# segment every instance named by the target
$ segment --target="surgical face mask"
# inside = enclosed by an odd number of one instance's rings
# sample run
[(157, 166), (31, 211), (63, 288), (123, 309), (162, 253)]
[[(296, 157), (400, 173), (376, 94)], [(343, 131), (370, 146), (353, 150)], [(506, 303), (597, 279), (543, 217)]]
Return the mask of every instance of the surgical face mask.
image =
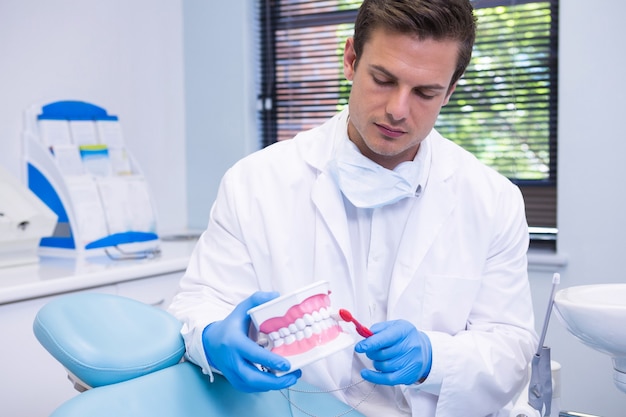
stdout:
[(346, 139), (341, 141), (334, 159), (329, 162), (328, 169), (344, 195), (354, 206), (361, 208), (376, 208), (394, 203), (404, 198), (415, 196), (417, 186), (418, 168), (416, 163), (412, 162), (407, 163), (412, 164), (408, 169), (402, 170), (403, 175), (398, 172), (384, 168), (362, 155), (356, 146), (350, 141)]

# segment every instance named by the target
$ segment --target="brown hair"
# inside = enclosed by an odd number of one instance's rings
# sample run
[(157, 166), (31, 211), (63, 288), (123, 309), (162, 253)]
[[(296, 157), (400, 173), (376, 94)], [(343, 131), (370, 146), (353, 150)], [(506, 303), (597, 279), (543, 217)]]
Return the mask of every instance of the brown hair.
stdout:
[(354, 49), (356, 56), (356, 65), (366, 43), (375, 29), (380, 28), (404, 34), (411, 34), (423, 39), (446, 40), (458, 41), (460, 45), (457, 62), (457, 66), (451, 81), (451, 85), (458, 81), (465, 71), (470, 61), (475, 38), (476, 26), (476, 20), (469, 0), (364, 0), (359, 11), (355, 22), (354, 37)]

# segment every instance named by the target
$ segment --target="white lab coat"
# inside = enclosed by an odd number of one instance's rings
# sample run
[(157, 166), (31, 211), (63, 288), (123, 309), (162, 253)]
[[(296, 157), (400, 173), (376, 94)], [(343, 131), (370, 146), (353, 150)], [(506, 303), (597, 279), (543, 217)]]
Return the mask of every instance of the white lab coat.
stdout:
[[(520, 390), (537, 343), (527, 272), (528, 233), (521, 194), (509, 181), (433, 130), (429, 137), (432, 158), (429, 178), (421, 196), (415, 200), (401, 241), (390, 283), (387, 320), (404, 318), (429, 335), (433, 349), (432, 372), (422, 385), (381, 387), (358, 408), (361, 412), (388, 416), (401, 415), (447, 417), (496, 415)], [(285, 294), (318, 280), (330, 281), (332, 306), (358, 312), (359, 301), (355, 295), (350, 239), (342, 194), (326, 170), (339, 134), (345, 134), (346, 110), (316, 129), (299, 134), (296, 138), (270, 146), (239, 161), (224, 176), (205, 232), (200, 238), (170, 311), (184, 322), (183, 331), (189, 358), (208, 371), (201, 340), (202, 329), (209, 323), (224, 318), (238, 302), (258, 290), (275, 290)], [(360, 364), (351, 348), (303, 368), (303, 378), (325, 389), (343, 387), (359, 379)], [(339, 390), (336, 395), (353, 405), (370, 390), (363, 387), (350, 396)], [(377, 414), (380, 406), (387, 407), (385, 414)]]

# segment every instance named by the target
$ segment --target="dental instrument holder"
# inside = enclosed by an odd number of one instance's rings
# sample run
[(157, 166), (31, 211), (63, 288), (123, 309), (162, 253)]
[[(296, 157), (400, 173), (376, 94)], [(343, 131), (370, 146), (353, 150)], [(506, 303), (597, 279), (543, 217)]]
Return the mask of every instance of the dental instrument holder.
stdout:
[[(53, 144), (45, 142), (41, 128), (41, 122), (93, 123), (95, 127), (107, 122), (119, 123), (118, 117), (107, 113), (105, 109), (89, 103), (80, 101), (58, 101), (41, 106), (33, 106), (25, 112), (23, 136), (24, 178), (32, 192), (40, 198), (58, 217), (58, 222), (52, 236), (43, 238), (40, 243), (39, 252), (44, 255), (79, 256), (106, 256), (114, 260), (137, 259), (151, 258), (160, 255), (160, 239), (156, 232), (156, 211), (150, 194), (139, 166), (122, 141), (122, 147), (129, 160), (129, 172), (109, 177), (100, 177), (89, 174), (67, 176), (63, 171), (63, 167), (54, 154)], [(78, 207), (71, 186), (78, 181), (98, 188), (101, 209), (104, 216), (105, 232), (96, 236), (87, 235), (87, 229), (93, 218), (82, 218)], [(143, 210), (140, 216), (134, 212), (133, 204), (126, 201), (109, 208), (102, 199), (102, 192), (99, 188), (101, 179), (113, 179), (130, 190), (144, 190), (148, 197), (148, 202), (141, 201), (146, 205), (137, 205)], [(107, 213), (107, 209), (112, 209), (117, 213), (125, 213), (116, 221), (123, 220), (127, 228), (113, 227)], [(101, 142), (99, 146), (108, 152), (114, 148)], [(141, 219), (141, 226), (137, 227), (134, 219)], [(80, 147), (78, 143), (69, 143), (70, 146)], [(67, 135), (72, 136), (68, 130)]]
[(528, 393), (529, 404), (541, 413), (544, 412), (543, 416), (551, 416), (552, 393), (553, 393), (551, 368), (550, 347), (542, 346), (540, 354), (535, 354), (531, 363), (531, 374)]
[(531, 365), (531, 373), (528, 391), (528, 403), (544, 417), (551, 416), (552, 401), (553, 393), (550, 348), (544, 345), (544, 343), (547, 332), (549, 321), (553, 307), (556, 287), (560, 281), (560, 274), (554, 273), (552, 281), (552, 287), (542, 331), (537, 351), (532, 360)]

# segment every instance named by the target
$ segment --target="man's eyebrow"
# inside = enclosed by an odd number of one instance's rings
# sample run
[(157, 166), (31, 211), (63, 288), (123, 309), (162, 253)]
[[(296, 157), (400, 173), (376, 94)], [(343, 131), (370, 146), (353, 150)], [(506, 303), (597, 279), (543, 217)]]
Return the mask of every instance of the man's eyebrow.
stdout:
[[(387, 77), (393, 80), (397, 80), (397, 77), (382, 66), (378, 65), (370, 65), (370, 68), (383, 74)], [(443, 86), (439, 84), (428, 84), (424, 85), (419, 85), (414, 87), (416, 88), (428, 90), (447, 90), (448, 88), (447, 86)]]
[(379, 65), (370, 65), (370, 69), (371, 68), (374, 70), (382, 73), (386, 76), (391, 79), (397, 79), (397, 77), (383, 67)]

